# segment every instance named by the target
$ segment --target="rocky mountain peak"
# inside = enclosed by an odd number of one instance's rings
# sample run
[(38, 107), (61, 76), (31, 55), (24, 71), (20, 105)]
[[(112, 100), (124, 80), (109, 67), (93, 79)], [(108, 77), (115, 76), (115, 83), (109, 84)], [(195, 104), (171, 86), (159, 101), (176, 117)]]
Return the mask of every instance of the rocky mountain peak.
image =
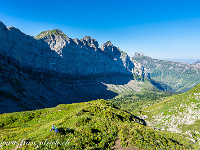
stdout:
[(89, 36), (86, 36), (80, 40), (91, 41), (95, 41), (97, 40), (93, 39)]
[(0, 29), (7, 29), (7, 28), (4, 23), (0, 21)]
[(12, 27), (6, 27), (6, 25), (2, 22), (0, 22), (0, 36), (4, 37), (5, 39), (5, 36), (9, 36), (6, 34), (9, 32), (11, 33), (8, 35), (16, 34), (21, 36), (22, 34), (22, 37), (24, 33), (21, 32), (18, 28)]
[(110, 55), (120, 56), (122, 51), (117, 47), (112, 44), (111, 41), (108, 41), (102, 45), (100, 49), (104, 52), (108, 53)]
[(50, 46), (51, 50), (54, 50), (58, 55), (62, 56), (62, 51), (63, 47), (67, 47), (65, 46), (69, 44), (72, 42), (72, 39), (71, 39), (65, 34), (60, 30), (58, 29), (54, 29), (52, 30), (44, 31), (39, 34), (35, 37), (37, 39), (41, 39), (45, 41)]
[(4, 22), (0, 22), (0, 37), (5, 37), (6, 33), (7, 29), (8, 31), (7, 27), (2, 23)]
[(108, 41), (104, 44), (107, 46), (113, 46), (112, 42), (110, 41)]
[(89, 36), (85, 36), (85, 37), (80, 40), (80, 41), (84, 43), (84, 45), (89, 45), (87, 46), (94, 47), (96, 50), (99, 46), (98, 42), (94, 39), (93, 39)]
[(12, 34), (16, 34), (20, 36), (24, 36), (24, 33), (17, 28), (13, 27), (9, 27), (7, 28)]
[(146, 56), (141, 52), (135, 52), (134, 56), (132, 57), (141, 57)]
[(52, 30), (44, 31), (37, 35), (35, 38), (38, 39), (44, 38), (50, 35), (59, 36), (63, 38), (69, 39), (67, 35), (62, 32), (62, 31), (58, 29), (54, 29)]
[(112, 49), (113, 45), (111, 42), (112, 41), (108, 41), (101, 46), (101, 50), (105, 52), (109, 49)]

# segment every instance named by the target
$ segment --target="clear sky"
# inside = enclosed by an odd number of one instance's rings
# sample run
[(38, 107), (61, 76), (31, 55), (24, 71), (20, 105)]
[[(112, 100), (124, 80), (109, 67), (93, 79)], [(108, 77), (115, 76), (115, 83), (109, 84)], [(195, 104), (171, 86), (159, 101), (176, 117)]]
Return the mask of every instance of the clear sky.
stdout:
[(88, 35), (97, 40), (100, 45), (109, 40), (115, 45), (132, 56), (137, 51), (142, 52), (147, 55), (156, 58), (185, 59), (200, 59), (200, 0), (0, 0), (0, 21), (4, 22), (7, 26), (14, 26), (18, 28), (24, 33), (35, 36), (42, 31), (57, 28), (61, 30), (71, 38), (78, 38), (80, 39), (87, 35)]

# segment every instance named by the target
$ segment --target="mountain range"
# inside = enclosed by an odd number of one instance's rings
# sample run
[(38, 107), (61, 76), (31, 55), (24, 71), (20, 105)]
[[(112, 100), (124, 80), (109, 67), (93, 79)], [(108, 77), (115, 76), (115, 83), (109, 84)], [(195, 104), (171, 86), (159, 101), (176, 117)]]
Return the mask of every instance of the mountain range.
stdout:
[[(0, 95), (1, 99), (0, 104), (0, 113), (26, 110), (30, 110), (39, 108), (43, 108), (55, 106), (61, 103), (68, 103), (92, 100), (93, 99), (102, 98), (106, 99), (115, 97), (118, 94), (112, 90), (123, 93), (123, 87), (118, 87), (118, 85), (125, 85), (126, 91), (137, 92), (144, 88), (157, 88), (149, 82), (148, 87), (142, 82), (134, 80), (133, 77), (142, 79), (146, 78), (149, 79), (149, 73), (139, 63), (131, 61), (129, 56), (109, 41), (99, 47), (98, 42), (90, 37), (87, 36), (80, 40), (67, 37), (63, 32), (57, 29), (45, 31), (34, 37), (25, 34), (18, 29), (12, 27), (8, 28), (0, 21), (0, 41), (1, 71), (0, 82), (1, 80)], [(113, 89), (110, 85), (115, 85)], [(112, 89), (111, 92), (107, 89)]]
[[(21, 66), (26, 69), (30, 69), (31, 68), (35, 70), (50, 71), (54, 72), (63, 73), (67, 75), (71, 78), (82, 78), (85, 76), (100, 76), (106, 74), (114, 74), (116, 73), (121, 74), (132, 75), (134, 72), (135, 65), (130, 59), (128, 55), (115, 46), (109, 41), (103, 44), (100, 48), (97, 41), (88, 36), (87, 36), (80, 40), (78, 39), (72, 39), (67, 36), (61, 31), (57, 29), (53, 30), (45, 31), (36, 36), (36, 38), (27, 35), (23, 33), (19, 30), (13, 27), (7, 28), (1, 21), (0, 25), (1, 39), (1, 46), (0, 44), (1, 54), (2, 54), (15, 60), (18, 61)], [(141, 67), (140, 75), (145, 75)]]
[(143, 55), (142, 53), (138, 53), (133, 57), (129, 57), (126, 53), (115, 46), (109, 41), (105, 43), (100, 47), (97, 41), (88, 36), (81, 39), (71, 39), (59, 29), (44, 31), (34, 37), (25, 34), (15, 27), (7, 27), (0, 21), (0, 40), (1, 72), (0, 80), (1, 82), (0, 92), (1, 102), (0, 113), (35, 109), (55, 106), (61, 103), (69, 103), (82, 101), (86, 101), (99, 98), (108, 99), (113, 98), (119, 94), (128, 94), (131, 92), (137, 93), (146, 90), (167, 91), (180, 92), (187, 91), (200, 82), (200, 68), (198, 68), (198, 62), (192, 65), (161, 60), (157, 60)]
[(151, 78), (152, 79), (165, 85), (168, 91), (177, 92), (185, 92), (189, 90), (196, 85), (200, 83), (200, 68), (198, 67), (199, 63), (199, 62), (194, 63), (196, 64), (190, 64), (177, 62), (169, 61), (164, 60), (154, 59), (148, 56), (146, 56), (142, 53), (140, 53), (136, 52), (135, 54), (131, 59), (136, 61), (142, 65), (143, 67), (147, 69), (150, 74)]

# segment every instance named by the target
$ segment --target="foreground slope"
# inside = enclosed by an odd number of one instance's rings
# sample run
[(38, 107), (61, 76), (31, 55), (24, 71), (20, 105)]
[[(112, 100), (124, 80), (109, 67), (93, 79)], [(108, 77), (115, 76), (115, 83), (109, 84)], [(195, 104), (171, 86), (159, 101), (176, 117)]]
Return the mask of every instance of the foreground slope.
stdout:
[[(39, 149), (90, 149), (106, 149), (117, 148), (115, 142), (119, 137), (120, 145), (126, 147), (144, 149), (186, 149), (195, 148), (195, 146), (181, 135), (177, 135), (167, 132), (160, 132), (144, 126), (146, 121), (139, 119), (139, 118), (117, 108), (110, 103), (104, 100), (98, 100), (85, 103), (61, 104), (54, 108), (43, 109), (39, 110), (6, 114), (0, 114), (0, 149), (15, 149), (20, 148), (25, 149), (33, 149), (37, 147)], [(51, 127), (54, 124), (59, 130), (59, 134), (50, 131)], [(12, 140), (12, 143), (8, 142)]]
[(142, 110), (142, 115), (146, 117), (146, 121), (147, 119), (150, 126), (161, 128), (159, 129), (170, 131), (177, 133), (183, 133), (188, 135), (192, 138), (198, 142), (199, 142), (200, 138), (200, 88), (200, 84), (199, 84), (189, 91), (185, 93), (177, 95), (176, 95), (166, 98), (161, 102), (153, 105)]
[(130, 59), (137, 61), (149, 71), (151, 75), (151, 79), (153, 79), (162, 83), (168, 88), (168, 91), (183, 92), (185, 92), (189, 90), (195, 86), (196, 85), (200, 83), (200, 68), (192, 64), (181, 63), (179, 62), (175, 62), (163, 60), (154, 59), (145, 55), (141, 53), (135, 53), (135, 55)]

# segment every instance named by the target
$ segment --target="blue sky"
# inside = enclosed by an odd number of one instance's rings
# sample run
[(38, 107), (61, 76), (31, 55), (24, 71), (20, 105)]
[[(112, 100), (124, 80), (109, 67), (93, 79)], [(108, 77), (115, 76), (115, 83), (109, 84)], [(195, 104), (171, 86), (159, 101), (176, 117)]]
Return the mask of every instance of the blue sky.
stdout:
[(200, 59), (200, 1), (196, 0), (100, 0), (55, 0), (17, 0), (1, 0), (0, 9), (0, 21), (4, 22), (7, 26), (15, 26), (25, 33), (31, 35), (35, 36), (42, 31), (56, 28), (60, 29), (71, 38), (82, 38), (87, 35), (88, 35), (97, 40), (100, 45), (109, 40), (115, 45), (132, 56), (137, 51), (142, 52), (151, 57), (156, 58), (185, 59)]

